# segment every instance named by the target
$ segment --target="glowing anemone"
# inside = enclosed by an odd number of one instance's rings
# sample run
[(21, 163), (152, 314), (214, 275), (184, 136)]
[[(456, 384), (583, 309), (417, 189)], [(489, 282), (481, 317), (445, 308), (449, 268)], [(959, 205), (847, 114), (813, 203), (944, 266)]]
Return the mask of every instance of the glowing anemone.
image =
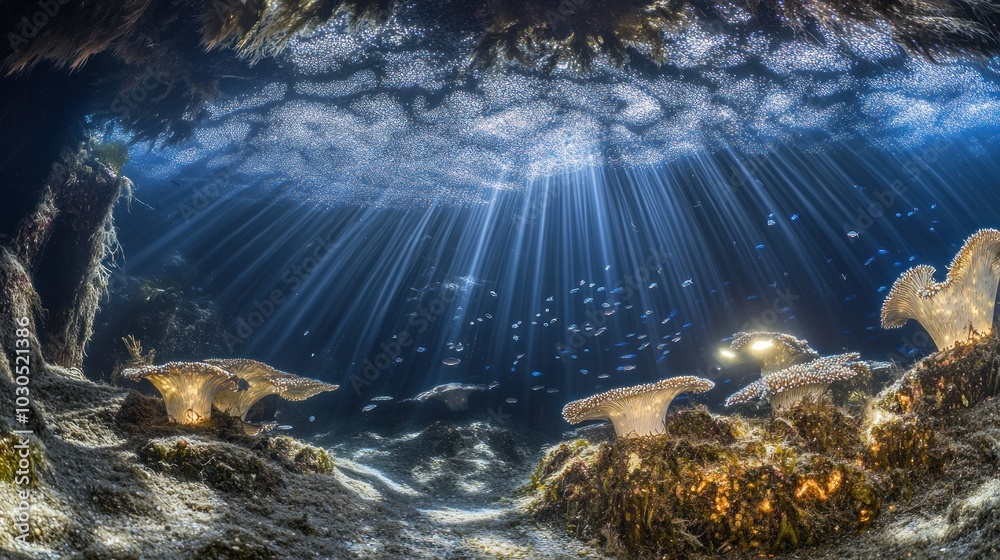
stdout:
[(794, 365), (761, 378), (728, 398), (725, 403), (727, 407), (761, 398), (767, 398), (773, 410), (787, 409), (808, 397), (814, 401), (820, 398), (831, 383), (852, 378), (869, 370), (868, 365), (858, 361), (860, 356), (857, 352), (820, 358), (803, 364)]
[(222, 391), (234, 391), (238, 389), (237, 376), (223, 369), (202, 362), (172, 362), (159, 366), (149, 366), (127, 369), (122, 372), (122, 377), (137, 382), (144, 379), (153, 384), (163, 398), (170, 421), (184, 424), (196, 424), (210, 419), (213, 400)]
[(455, 383), (447, 383), (435, 387), (401, 402), (417, 401), (415, 402), (425, 402), (429, 400), (436, 400), (445, 404), (450, 411), (461, 411), (469, 409), (469, 396), (474, 392), (486, 391), (487, 387), (482, 385)]
[(819, 354), (808, 345), (808, 341), (798, 339), (788, 334), (772, 332), (741, 332), (734, 334), (729, 351), (723, 354), (724, 357), (747, 355), (760, 363), (762, 377), (791, 366), (808, 362), (818, 358)]
[(284, 372), (257, 361), (245, 359), (210, 359), (205, 362), (231, 373), (247, 383), (248, 387), (244, 390), (226, 389), (219, 392), (215, 397), (214, 405), (220, 410), (244, 420), (251, 407), (261, 399), (270, 395), (277, 395), (287, 400), (298, 401), (307, 399), (317, 394), (338, 389), (340, 385), (334, 385)]
[(991, 333), (997, 292), (1000, 281), (1000, 231), (993, 229), (983, 229), (968, 238), (949, 266), (946, 281), (938, 283), (934, 280), (935, 268), (927, 265), (918, 266), (907, 271), (895, 282), (883, 305), (881, 318), (883, 328), (899, 328), (911, 319), (918, 321), (932, 338), (940, 351)]
[(710, 380), (693, 376), (681, 376), (660, 381), (656, 383), (616, 389), (567, 404), (563, 410), (563, 417), (572, 425), (588, 420), (611, 420), (618, 437), (641, 437), (663, 433), (665, 416), (670, 403), (681, 393), (710, 391), (715, 385)]

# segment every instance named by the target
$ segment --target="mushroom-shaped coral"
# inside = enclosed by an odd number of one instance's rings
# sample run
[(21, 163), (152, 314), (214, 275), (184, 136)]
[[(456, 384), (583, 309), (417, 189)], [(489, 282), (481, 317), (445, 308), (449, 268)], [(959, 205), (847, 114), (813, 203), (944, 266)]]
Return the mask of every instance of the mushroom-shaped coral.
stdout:
[(484, 385), (470, 384), (464, 384), (455, 382), (440, 385), (401, 402), (425, 402), (429, 400), (436, 400), (445, 404), (450, 411), (463, 411), (469, 409), (469, 397), (471, 393), (486, 391), (487, 387)]
[(846, 353), (839, 355), (820, 358), (807, 363), (795, 365), (761, 378), (728, 398), (724, 404), (728, 407), (762, 397), (767, 397), (773, 410), (786, 409), (808, 397), (815, 400), (821, 397), (830, 383), (851, 378), (868, 370), (867, 364), (859, 361), (860, 353)]
[(254, 360), (244, 359), (209, 359), (204, 362), (232, 373), (247, 383), (248, 388), (242, 391), (232, 390), (223, 390), (216, 395), (214, 403), (217, 409), (245, 420), (248, 412), (255, 403), (266, 396), (276, 394), (285, 399), (295, 401), (305, 400), (317, 394), (338, 389), (340, 385), (334, 385), (280, 371), (266, 364)]
[(662, 380), (655, 383), (615, 389), (584, 399), (568, 403), (563, 410), (563, 416), (569, 423), (574, 424), (588, 420), (611, 420), (618, 437), (639, 437), (663, 433), (665, 416), (668, 408), (673, 399), (681, 393), (710, 391), (715, 385), (710, 380), (693, 376), (681, 376)]
[(146, 366), (122, 370), (122, 377), (137, 382), (145, 379), (151, 382), (163, 398), (170, 421), (184, 424), (196, 424), (210, 419), (213, 400), (221, 391), (237, 391), (237, 375), (210, 364), (198, 362), (171, 362), (160, 366)]
[(928, 265), (920, 265), (905, 272), (894, 284), (883, 305), (881, 318), (883, 329), (902, 327), (910, 318), (918, 321), (933, 339), (940, 351), (991, 333), (997, 292), (1000, 281), (1000, 231), (993, 229), (983, 229), (968, 238), (949, 266), (946, 281), (938, 283), (934, 280), (935, 268)]
[(773, 332), (740, 332), (733, 335), (731, 346), (728, 352), (724, 351), (723, 355), (727, 357), (734, 357), (740, 354), (746, 354), (761, 364), (761, 375), (765, 376), (793, 365), (804, 363), (818, 358), (819, 354), (808, 345), (808, 341), (798, 339), (788, 334)]

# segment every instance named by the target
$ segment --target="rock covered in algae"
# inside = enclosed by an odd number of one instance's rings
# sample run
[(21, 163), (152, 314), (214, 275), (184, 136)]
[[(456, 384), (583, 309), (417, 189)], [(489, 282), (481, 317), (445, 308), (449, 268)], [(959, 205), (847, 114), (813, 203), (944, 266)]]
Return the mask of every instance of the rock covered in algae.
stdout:
[[(530, 485), (536, 494), (535, 515), (561, 518), (573, 532), (581, 536), (600, 539), (608, 550), (624, 550), (627, 555), (678, 557), (694, 551), (756, 550), (766, 552), (817, 544), (867, 527), (881, 508), (878, 483), (859, 466), (857, 458), (862, 449), (858, 422), (823, 403), (801, 412), (795, 421), (812, 430), (800, 430), (786, 418), (755, 420), (715, 416), (703, 409), (683, 411), (667, 419), (664, 436), (622, 439), (594, 446), (582, 441), (562, 445), (547, 455)], [(827, 456), (813, 451), (819, 445), (836, 445), (845, 451)]]
[(713, 415), (703, 409), (685, 410), (668, 417), (663, 435), (595, 444), (580, 439), (565, 443), (550, 451), (531, 478), (532, 510), (537, 518), (559, 520), (576, 536), (598, 542), (615, 557), (687, 557), (697, 552), (717, 553), (738, 550), (751, 554), (769, 554), (815, 546), (807, 555), (826, 558), (900, 557), (954, 540), (966, 551), (998, 550), (992, 504), (1000, 503), (1000, 481), (995, 474), (1000, 462), (1000, 429), (991, 424), (999, 405), (994, 397), (1000, 392), (1000, 339), (994, 335), (923, 359), (878, 395), (868, 397), (864, 413), (853, 414), (827, 400), (802, 402), (769, 419)]

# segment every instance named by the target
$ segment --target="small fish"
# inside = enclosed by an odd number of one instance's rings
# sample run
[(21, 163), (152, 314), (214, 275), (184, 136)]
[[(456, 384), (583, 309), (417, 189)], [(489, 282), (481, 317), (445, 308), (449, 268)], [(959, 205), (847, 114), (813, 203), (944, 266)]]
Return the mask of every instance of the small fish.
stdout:
[(377, 396), (373, 398), (370, 400), (373, 402), (384, 402), (393, 400), (393, 396)]
[(589, 297), (584, 300), (585, 305), (587, 303), (591, 303), (595, 300), (593, 299), (595, 298)]
[(689, 278), (690, 279), (685, 280), (681, 283), (681, 287), (685, 288), (690, 286), (694, 284), (693, 279)]
[(766, 221), (767, 226), (772, 226), (776, 225), (776, 224), (775, 220), (771, 219), (770, 219)]
[(309, 422), (315, 422), (316, 418), (315, 416), (310, 416), (309, 418)]
[(627, 364), (623, 366), (621, 366), (624, 371), (631, 371), (635, 369), (636, 368), (635, 364)]
[(377, 404), (369, 404), (365, 406), (361, 409), (361, 411), (366, 413), (371, 411), (377, 408)]
[(607, 331), (607, 327), (602, 327), (594, 331), (593, 335), (595, 336), (599, 336), (603, 334)]
[(794, 214), (789, 218), (793, 221), (795, 221), (799, 219), (799, 214), (795, 213), (797, 214)]
[(534, 377), (541, 377), (543, 374), (539, 371), (534, 371), (530, 374)]
[(847, 232), (847, 236), (850, 238), (858, 238), (860, 235), (860, 233), (854, 230), (852, 230)]
[(606, 379), (610, 377), (610, 375), (608, 374), (600, 374), (599, 376), (598, 374), (598, 379)]
[(546, 388), (542, 385), (535, 385), (531, 387), (532, 391), (536, 391)]
[(570, 294), (577, 293), (580, 291), (580, 288), (577, 287), (570, 290)]
[(554, 296), (550, 296), (544, 301), (549, 302), (553, 302), (554, 300)]
[(511, 404), (516, 404), (518, 401), (518, 399), (513, 397), (510, 397), (505, 400), (506, 403)]
[(445, 365), (448, 366), (455, 366), (461, 363), (461, 360), (458, 358), (451, 357), (450, 358), (446, 358), (441, 362)]
[(619, 293), (624, 289), (621, 287), (617, 287), (610, 290), (610, 293), (615, 294)]
[(766, 245), (762, 243), (762, 244), (755, 245), (757, 250), (762, 250), (766, 248)]
[(648, 285), (648, 289), (652, 289), (657, 287), (657, 283), (655, 282), (653, 282)]
[(610, 270), (611, 266), (610, 264), (606, 265), (605, 264), (604, 270), (606, 271)]
[(275, 428), (277, 430), (285, 431), (293, 429), (293, 426), (289, 425), (280, 425)]
[(491, 289), (490, 294), (493, 297), (498, 297), (498, 295), (496, 291), (492, 291)]
[(559, 391), (558, 389), (554, 388), (548, 388), (547, 390), (546, 388), (546, 393), (551, 394), (558, 393)]
[(864, 265), (867, 266), (871, 264), (875, 261), (875, 259), (874, 257), (870, 257), (865, 261)]
[(416, 352), (421, 353), (428, 351), (427, 350), (427, 348), (422, 346), (416, 348)]
[(625, 359), (627, 360), (634, 359), (638, 356), (635, 354), (625, 354), (621, 356), (620, 355), (620, 359)]
[(885, 255), (889, 253), (889, 251), (885, 249), (878, 249), (878, 254)]
[(499, 386), (501, 384), (497, 381), (492, 381), (488, 386), (489, 389), (493, 389)]

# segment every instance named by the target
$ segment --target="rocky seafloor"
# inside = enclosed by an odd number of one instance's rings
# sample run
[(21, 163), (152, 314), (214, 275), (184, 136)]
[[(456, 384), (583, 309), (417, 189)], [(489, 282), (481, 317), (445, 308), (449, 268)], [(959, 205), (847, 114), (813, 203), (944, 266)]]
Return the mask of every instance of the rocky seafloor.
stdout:
[[(613, 441), (598, 429), (556, 444), (512, 424), (487, 417), (375, 427), (358, 420), (331, 425), (327, 432), (302, 440), (282, 435), (245, 436), (236, 424), (218, 418), (210, 425), (194, 428), (168, 424), (160, 401), (130, 390), (68, 378), (53, 369), (34, 378), (33, 393), (44, 424), (31, 439), (34, 489), (29, 545), (16, 544), (14, 463), (0, 464), (0, 502), (8, 509), (7, 530), (0, 532), (0, 550), (4, 558), (602, 558), (741, 557), (816, 558), (992, 558), (1000, 551), (1000, 403), (997, 399), (997, 338), (990, 338), (977, 345), (927, 358), (878, 395), (840, 408), (828, 402), (811, 403), (784, 416), (719, 415), (700, 408), (683, 408), (670, 413), (665, 436)], [(0, 438), (4, 458), (10, 458), (17, 440), (9, 431)]]

